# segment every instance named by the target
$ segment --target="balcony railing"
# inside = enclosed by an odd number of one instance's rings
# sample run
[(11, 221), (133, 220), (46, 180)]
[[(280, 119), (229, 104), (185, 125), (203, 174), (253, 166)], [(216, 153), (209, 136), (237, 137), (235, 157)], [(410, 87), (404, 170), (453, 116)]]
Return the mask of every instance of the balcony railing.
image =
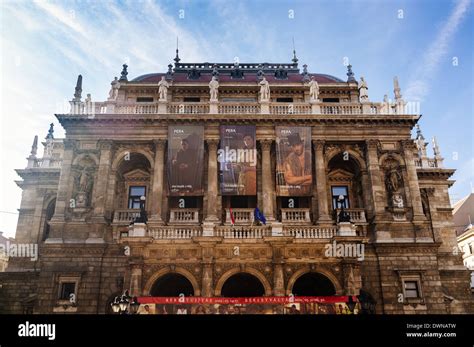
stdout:
[(337, 227), (335, 226), (326, 227), (310, 226), (283, 226), (283, 236), (291, 236), (296, 238), (311, 239), (324, 239), (331, 238), (336, 235), (337, 231)]
[(311, 114), (312, 110), (311, 105), (306, 103), (272, 103), (270, 106), (270, 114)]
[[(232, 211), (234, 218), (235, 224), (238, 225), (250, 224), (254, 222), (254, 209), (252, 208), (233, 208)], [(230, 209), (225, 209), (226, 212), (225, 225), (230, 225), (232, 224), (231, 220)]]
[(233, 239), (252, 239), (261, 238), (267, 236), (271, 236), (271, 227), (267, 226), (216, 226), (214, 234), (215, 236)]
[(362, 105), (360, 104), (351, 104), (329, 103), (321, 103), (321, 113), (330, 115), (331, 114), (361, 114), (362, 112)]
[(202, 114), (209, 113), (209, 104), (207, 103), (201, 103), (198, 102), (194, 103), (169, 103), (167, 107), (167, 112), (170, 114)]
[(118, 209), (120, 210), (115, 210), (113, 220), (113, 224), (122, 224), (126, 225), (128, 224), (136, 218), (140, 216), (140, 210), (138, 209)]
[(154, 239), (189, 239), (195, 237), (202, 236), (202, 228), (198, 226), (161, 226), (157, 227), (149, 228), (148, 235)]
[(258, 103), (237, 103), (223, 102), (218, 104), (218, 113), (221, 114), (256, 114), (260, 113), (260, 107)]
[(156, 104), (139, 104), (133, 103), (135, 104), (125, 104), (117, 105), (115, 108), (115, 113), (118, 114), (154, 114), (158, 113), (158, 105)]
[(309, 208), (282, 208), (281, 211), (282, 219), (282, 223), (293, 224), (306, 224), (311, 223), (310, 215), (310, 211)]
[(182, 208), (184, 209), (170, 209), (170, 214), (169, 223), (172, 224), (198, 224), (199, 222), (199, 209), (186, 209)]
[[(366, 218), (365, 211), (366, 210), (358, 208), (355, 208), (351, 209), (344, 209), (345, 212), (349, 214), (351, 222), (354, 223), (365, 223), (367, 222)], [(341, 210), (341, 209), (336, 209), (335, 213), (335, 217), (336, 219), (339, 214)]]

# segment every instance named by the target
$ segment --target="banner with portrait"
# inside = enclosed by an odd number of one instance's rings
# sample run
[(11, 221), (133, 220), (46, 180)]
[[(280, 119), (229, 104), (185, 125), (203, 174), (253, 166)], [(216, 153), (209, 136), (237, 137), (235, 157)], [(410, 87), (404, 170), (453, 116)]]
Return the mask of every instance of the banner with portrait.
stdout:
[(218, 151), (218, 155), (220, 186), (222, 195), (257, 195), (256, 184), (257, 178), (256, 173), (257, 161), (256, 138), (256, 126), (225, 125), (220, 127), (220, 147)]
[(204, 140), (204, 126), (168, 126), (168, 160), (167, 164), (169, 192), (171, 196), (182, 196), (203, 195), (203, 184), (202, 186), (203, 174)]
[(312, 195), (312, 167), (311, 144), (311, 127), (295, 127), (279, 126), (275, 128), (276, 134), (276, 153), (277, 157), (276, 176), (276, 188), (278, 196), (307, 196)]

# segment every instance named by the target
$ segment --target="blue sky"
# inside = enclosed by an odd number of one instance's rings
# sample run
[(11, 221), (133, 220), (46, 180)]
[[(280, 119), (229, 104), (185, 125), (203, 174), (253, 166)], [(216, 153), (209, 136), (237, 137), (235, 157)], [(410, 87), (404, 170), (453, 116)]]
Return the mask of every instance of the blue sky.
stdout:
[(45, 138), (49, 123), (54, 122), (57, 138), (64, 135), (53, 114), (68, 111), (67, 101), (72, 98), (77, 74), (83, 74), (83, 95), (90, 92), (94, 101), (106, 100), (113, 76), (119, 76), (122, 63), (128, 62), (130, 79), (144, 73), (164, 71), (174, 56), (177, 35), (180, 42), (180, 55), (183, 62), (233, 62), (236, 56), (242, 62), (290, 62), (293, 36), (300, 65), (307, 63), (310, 71), (331, 74), (345, 80), (344, 56), (349, 59), (357, 78), (364, 75), (369, 87), (369, 96), (372, 101), (381, 101), (385, 93), (393, 98), (393, 76), (398, 75), (404, 98), (409, 101), (420, 101), (422, 117), (420, 124), (426, 138), (437, 137), (447, 167), (458, 169), (454, 177), (458, 181), (450, 191), (453, 203), (468, 194), (474, 186), (474, 163), (473, 114), (474, 76), (473, 45), (474, 39), (473, 2), (468, 0), (354, 1), (262, 1), (98, 1), (26, 1), (0, 0), (0, 105), (1, 109), (0, 122), (0, 230), (13, 237), (22, 192), (13, 181), (19, 179), (13, 169), (25, 167), (34, 135)]

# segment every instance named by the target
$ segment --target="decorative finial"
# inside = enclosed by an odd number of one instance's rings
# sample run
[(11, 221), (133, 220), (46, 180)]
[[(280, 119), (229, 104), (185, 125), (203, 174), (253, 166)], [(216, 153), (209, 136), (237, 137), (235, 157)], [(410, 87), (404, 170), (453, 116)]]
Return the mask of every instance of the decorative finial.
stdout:
[(416, 139), (420, 139), (423, 140), (425, 139), (423, 135), (422, 136), (422, 132), (419, 124), (416, 125), (417, 132)]
[(303, 78), (303, 82), (308, 82), (310, 81), (310, 77), (307, 70), (307, 64), (304, 64), (303, 66), (303, 70), (302, 74)]
[(292, 60), (295, 65), (297, 65), (298, 61), (297, 57), (296, 56), (295, 45), (294, 40), (294, 36), (293, 39), (293, 58)]
[(128, 81), (127, 74), (128, 76), (128, 72), (127, 70), (128, 66), (127, 64), (123, 64), (123, 68), (121, 73), (121, 77), (120, 77), (119, 81)]
[(33, 143), (31, 150), (30, 157), (32, 157), (36, 158), (38, 145), (38, 137), (39, 136), (35, 135)]
[(172, 71), (173, 65), (171, 64), (168, 65), (168, 70), (165, 77), (166, 80), (172, 80), (173, 78), (173, 69)]
[(212, 76), (215, 77), (216, 77), (217, 80), (219, 77), (219, 73), (217, 68), (217, 64), (213, 64)]
[(350, 63), (347, 67), (347, 74), (348, 78), (347, 82), (357, 82), (355, 78), (354, 79), (354, 74), (352, 70), (352, 66)]
[(435, 157), (439, 157), (441, 155), (440, 152), (436, 137), (433, 137), (432, 140), (433, 154), (434, 152)]
[(396, 75), (393, 80), (394, 86), (394, 90), (395, 100), (397, 100), (397, 101), (402, 99), (401, 90), (399, 85), (398, 78)]
[(174, 60), (176, 64), (180, 62), (178, 61), (182, 60), (179, 58), (179, 51), (178, 40), (178, 36), (176, 42), (177, 42), (176, 47), (176, 58), (175, 56)]
[(45, 139), (54, 139), (54, 134), (53, 136), (54, 130), (54, 125), (52, 122), (48, 131), (47, 137), (46, 135)]
[(73, 101), (78, 102), (82, 101), (81, 100), (82, 86), (82, 75), (78, 75), (77, 81), (76, 84), (74, 96)]

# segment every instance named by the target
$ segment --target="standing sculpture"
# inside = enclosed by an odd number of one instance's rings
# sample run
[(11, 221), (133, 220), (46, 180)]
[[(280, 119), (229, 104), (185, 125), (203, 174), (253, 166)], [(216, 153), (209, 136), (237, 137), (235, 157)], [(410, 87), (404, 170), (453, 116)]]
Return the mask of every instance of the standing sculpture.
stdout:
[(317, 102), (319, 97), (319, 87), (318, 83), (315, 79), (313, 75), (311, 78), (311, 80), (308, 84), (310, 88), (310, 101), (315, 102)]
[(367, 84), (363, 77), (361, 77), (361, 80), (359, 86), (359, 96), (360, 102), (367, 102), (368, 100), (368, 89)]
[(265, 77), (263, 77), (263, 79), (259, 82), (260, 90), (260, 101), (269, 101), (270, 99), (270, 89), (269, 84)]
[(165, 76), (162, 76), (162, 77), (159, 83), (158, 82), (159, 90), (159, 100), (162, 101), (166, 101), (167, 99), (167, 94), (169, 86), (169, 83), (166, 81)]
[(218, 93), (219, 83), (216, 76), (213, 76), (209, 84), (210, 92), (210, 101), (218, 101)]

